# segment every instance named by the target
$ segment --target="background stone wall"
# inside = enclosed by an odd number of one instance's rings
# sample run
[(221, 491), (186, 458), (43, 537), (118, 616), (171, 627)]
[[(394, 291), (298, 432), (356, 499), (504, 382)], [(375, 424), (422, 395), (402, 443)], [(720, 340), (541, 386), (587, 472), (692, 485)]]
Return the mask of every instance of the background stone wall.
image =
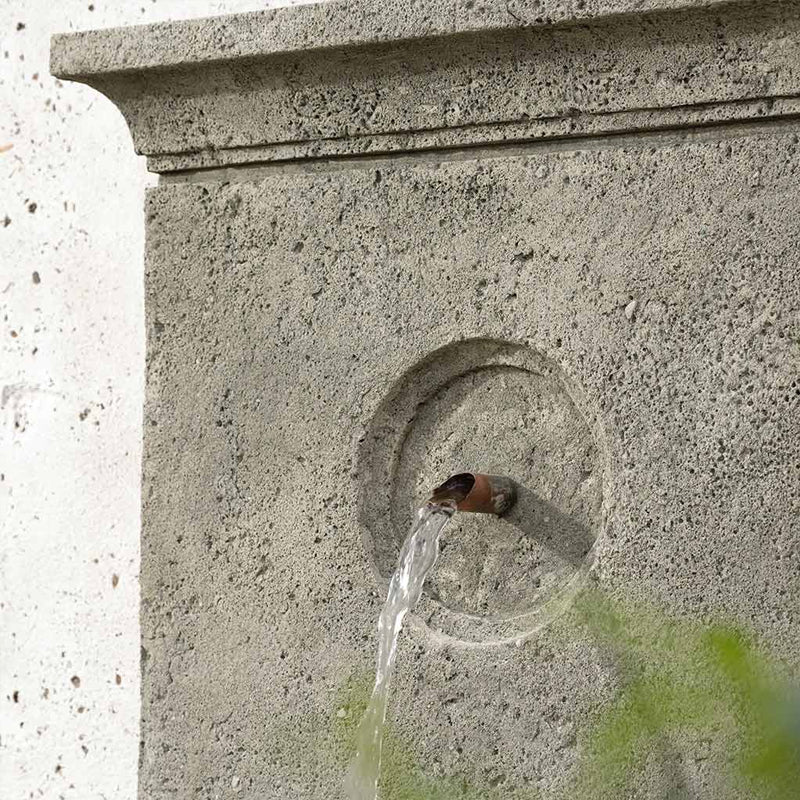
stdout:
[(11, 800), (26, 798), (133, 798), (136, 793), (139, 705), (139, 502), (144, 339), (142, 269), (144, 188), (154, 181), (132, 149), (128, 129), (114, 105), (86, 86), (54, 80), (47, 69), (51, 33), (238, 12), (291, 3), (268, 0), (142, 0), (133, 4), (100, 0), (0, 0), (0, 382), (2, 421), (0, 445), (0, 797)]

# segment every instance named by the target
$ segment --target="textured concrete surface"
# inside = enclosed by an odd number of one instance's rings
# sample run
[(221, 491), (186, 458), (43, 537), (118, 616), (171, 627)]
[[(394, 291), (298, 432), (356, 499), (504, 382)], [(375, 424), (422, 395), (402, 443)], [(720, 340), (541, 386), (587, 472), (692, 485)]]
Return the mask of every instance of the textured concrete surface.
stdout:
[(135, 798), (139, 731), (139, 598), (140, 469), (144, 347), (142, 192), (149, 181), (142, 160), (134, 156), (127, 127), (114, 106), (86, 87), (58, 82), (47, 73), (52, 32), (264, 7), (265, 2), (172, 0), (131, 4), (67, 1), (0, 0), (0, 376), (0, 796), (5, 800)]
[[(143, 709), (141, 798), (340, 798), (343, 766), (335, 720), (356, 720), (358, 705), (343, 699), (349, 680), (370, 673), (381, 593), (414, 503), (426, 487), (462, 468), (506, 473), (524, 485), (524, 504), (505, 521), (462, 520), (447, 533), (441, 565), (402, 642), (394, 706), (410, 763), (496, 798), (554, 797), (573, 770), (587, 719), (612, 696), (621, 674), (589, 640), (556, 624), (578, 585), (589, 580), (611, 597), (662, 606), (678, 617), (729, 619), (748, 627), (794, 665), (800, 661), (796, 597), (800, 562), (796, 541), (800, 428), (800, 225), (797, 218), (800, 137), (791, 104), (798, 97), (797, 3), (738, 3), (556, 27), (463, 34), (475, 45), (447, 52), (452, 75), (473, 79), (458, 115), (416, 106), (435, 93), (440, 75), (418, 41), (407, 64), (390, 46), (368, 67), (391, 79), (375, 112), (394, 107), (412, 129), (433, 119), (447, 130), (477, 119), (471, 147), (371, 158), (355, 143), (368, 128), (363, 105), (369, 45), (327, 52), (229, 60), (209, 68), (206, 59), (253, 18), (92, 37), (99, 79), (122, 107), (165, 171), (211, 162), (226, 167), (169, 176), (147, 194), (146, 299), (148, 335), (141, 572)], [(651, 763), (630, 797), (750, 798), (707, 764), (708, 743), (689, 736), (663, 743), (664, 763)], [(485, 100), (518, 95), (536, 102), (542, 115), (567, 113), (565, 98), (577, 97), (584, 128), (554, 142), (530, 134), (501, 146), (487, 133), (509, 108)], [(181, 68), (114, 74), (108, 43), (159, 40), (168, 30), (193, 42), (202, 30), (223, 37)], [(289, 111), (283, 100), (314, 72), (290, 71), (292, 64), (336, 64), (332, 84), (355, 74), (348, 106), (338, 90)], [(295, 161), (244, 167), (248, 145), (285, 144), (288, 129), (309, 145), (340, 135), (342, 158), (307, 158), (314, 150), (284, 151)], [(373, 27), (397, 28), (396, 6), (374, 7)], [(607, 113), (622, 114), (623, 135), (599, 136)], [(592, 83), (582, 88), (570, 65), (593, 63)], [(56, 40), (56, 69), (81, 40)], [(256, 19), (315, 20), (326, 11)], [(385, 797), (404, 797), (398, 782), (385, 786)], [(329, 28), (332, 45), (348, 33)]]
[[(83, 80), (114, 99), (128, 120), (137, 150), (154, 158), (155, 170), (182, 169), (215, 164), (219, 151), (259, 160), (297, 155), (325, 155), (333, 148), (353, 152), (380, 152), (400, 147), (460, 146), (484, 142), (486, 136), (511, 140), (578, 135), (591, 123), (609, 130), (674, 127), (690, 107), (693, 125), (718, 119), (720, 102), (733, 107), (760, 97), (797, 98), (800, 88), (800, 17), (795, 3), (696, 4), (684, 13), (662, 12), (599, 19), (593, 25), (525, 26), (420, 39), (427, 27), (421, 20), (406, 33), (412, 40), (388, 44), (374, 31), (359, 49), (334, 46), (343, 27), (330, 23), (327, 46), (276, 54), (272, 38), (244, 34), (268, 19), (288, 32), (294, 25), (317, 31), (320, 18), (336, 5), (293, 9), (261, 15), (151, 29), (54, 39), (52, 69), (62, 77)], [(125, 62), (127, 52), (158, 54), (152, 36), (170, 42), (172, 57), (184, 59), (181, 68), (150, 70)], [(404, 16), (383, 11), (369, 16), (373, 29)], [(761, 116), (797, 112), (796, 103), (790, 108), (767, 106), (755, 112)], [(103, 67), (94, 73), (73, 59), (75, 50)], [(354, 3), (353, 16), (358, 20), (363, 8)], [(244, 50), (232, 42), (248, 42)]]
[[(166, 185), (149, 192), (147, 289), (149, 348), (142, 591), (145, 668), (143, 797), (336, 797), (341, 772), (319, 727), (337, 708), (337, 691), (349, 675), (372, 666), (379, 587), (374, 543), (381, 537), (395, 544), (404, 531), (392, 529), (390, 487), (375, 478), (365, 445), (386, 397), (405, 386), (421, 403), (437, 380), (435, 352), (458, 346), (457, 358), (492, 363), (485, 342), (506, 342), (554, 365), (598, 448), (606, 520), (596, 554), (595, 578), (610, 595), (663, 604), (677, 614), (728, 616), (752, 626), (789, 658), (800, 657), (796, 609), (785, 602), (797, 592), (798, 304), (798, 135), (781, 127), (684, 139), (681, 135), (491, 159), (396, 165), (384, 161), (304, 174), (265, 170), (255, 182)], [(432, 604), (403, 641), (395, 703), (420, 764), (485, 787), (502, 778), (504, 790), (554, 789), (575, 761), (580, 724), (613, 686), (613, 674), (588, 644), (538, 631), (521, 647), (471, 646), (472, 630), (443, 641)], [(470, 434), (470, 458), (489, 453), (492, 468), (515, 474), (518, 449), (542, 444), (523, 422), (533, 411), (526, 399), (502, 436), (480, 416)], [(691, 740), (683, 746), (683, 780), (703, 799), (736, 797), (704, 768)], [(446, 442), (431, 442), (448, 469), (461, 458)], [(372, 513), (359, 501), (365, 491), (387, 495)], [(635, 797), (659, 797), (664, 785), (642, 782)], [(558, 507), (560, 483), (535, 487)], [(440, 391), (437, 402), (456, 415), (461, 402)], [(578, 468), (584, 453), (577, 447), (569, 458)], [(418, 424), (407, 412), (395, 425)], [(393, 447), (387, 435), (372, 445)]]
[(524, 347), (472, 340), (443, 348), (428, 359), (388, 395), (368, 426), (359, 459), (363, 477), (359, 505), (362, 524), (368, 532), (367, 545), (381, 581), (388, 584), (403, 540), (412, 523), (414, 510), (443, 478), (466, 469), (513, 476), (519, 486), (516, 506), (500, 520), (482, 515), (459, 515), (454, 521), (434, 573), (428, 580), (428, 597), (417, 607), (439, 639), (473, 643), (515, 642), (545, 625), (584, 583), (595, 559), (590, 553), (604, 527), (603, 486), (607, 466), (595, 432), (572, 398), (579, 394), (555, 362)]
[(708, 8), (732, 3), (751, 4), (750, 0), (487, 0), (477, 3), (472, 0), (432, 0), (423, 4), (392, 0), (377, 5), (373, 0), (334, 0), (328, 3), (235, 16), (99, 32), (91, 31), (72, 37), (57, 36), (54, 41), (54, 71), (74, 76), (123, 71), (135, 71), (236, 58), (260, 57), (326, 48), (356, 46), (496, 30), (554, 26), (608, 17), (666, 10)]

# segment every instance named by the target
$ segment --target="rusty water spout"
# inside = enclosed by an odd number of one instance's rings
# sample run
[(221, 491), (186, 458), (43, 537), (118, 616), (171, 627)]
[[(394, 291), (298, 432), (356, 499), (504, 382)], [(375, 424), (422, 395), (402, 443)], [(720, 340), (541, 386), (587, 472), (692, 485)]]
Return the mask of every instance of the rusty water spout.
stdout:
[(461, 473), (451, 477), (434, 489), (427, 504), (455, 503), (458, 511), (501, 515), (510, 509), (516, 500), (516, 490), (514, 482), (506, 477), (476, 473)]

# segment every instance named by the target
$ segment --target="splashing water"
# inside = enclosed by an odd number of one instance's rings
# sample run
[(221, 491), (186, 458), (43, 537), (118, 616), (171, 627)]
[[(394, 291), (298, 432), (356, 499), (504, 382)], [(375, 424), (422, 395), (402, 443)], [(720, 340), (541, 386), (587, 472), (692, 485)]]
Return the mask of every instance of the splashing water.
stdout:
[(428, 503), (419, 509), (416, 522), (402, 548), (397, 568), (391, 580), (387, 597), (379, 618), (378, 629), (378, 654), (375, 686), (368, 706), (357, 732), (357, 752), (350, 766), (345, 785), (350, 800), (376, 800), (380, 770), (385, 718), (399, 632), (406, 613), (414, 608), (420, 597), (425, 578), (437, 560), (440, 534), (456, 510), (454, 503), (446, 501), (439, 503)]

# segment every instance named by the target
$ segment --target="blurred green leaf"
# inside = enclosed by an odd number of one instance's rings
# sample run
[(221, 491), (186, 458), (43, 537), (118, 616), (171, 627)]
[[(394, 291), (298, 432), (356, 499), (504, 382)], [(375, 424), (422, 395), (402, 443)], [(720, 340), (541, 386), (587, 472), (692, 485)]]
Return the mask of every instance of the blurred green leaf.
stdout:
[(609, 791), (621, 793), (637, 778), (648, 756), (674, 749), (674, 743), (689, 736), (713, 738), (720, 751), (718, 771), (727, 775), (729, 786), (746, 787), (752, 800), (787, 800), (800, 797), (800, 703), (795, 692), (781, 679), (778, 664), (746, 634), (733, 626), (672, 619), (655, 609), (623, 607), (591, 591), (576, 604), (576, 620), (591, 633), (601, 650), (607, 651), (620, 669), (621, 688), (614, 702), (599, 713), (582, 738), (583, 753), (572, 795), (583, 800), (610, 796)]

